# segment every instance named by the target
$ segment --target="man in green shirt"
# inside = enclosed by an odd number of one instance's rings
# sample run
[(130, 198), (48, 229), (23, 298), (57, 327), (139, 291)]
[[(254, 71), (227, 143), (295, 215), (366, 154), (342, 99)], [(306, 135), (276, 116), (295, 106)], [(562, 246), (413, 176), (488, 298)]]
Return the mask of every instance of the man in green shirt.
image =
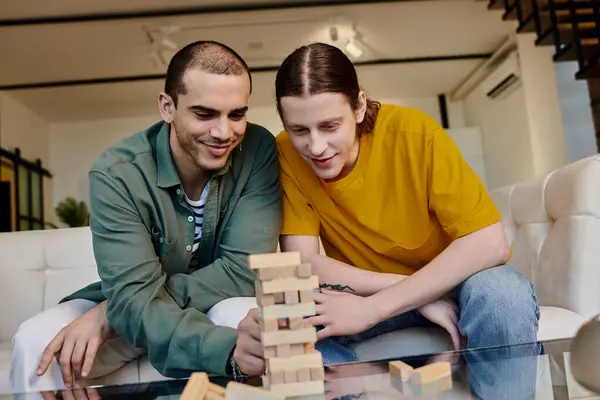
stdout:
[(91, 214), (90, 222), (95, 257), (101, 281), (76, 292), (54, 307), (25, 322), (15, 337), (15, 350), (11, 370), (14, 391), (49, 390), (77, 385), (80, 380), (110, 373), (133, 359), (145, 354), (159, 373), (172, 377), (184, 376), (196, 371), (238, 376), (259, 374), (264, 368), (261, 349), (251, 337), (257, 328), (254, 294), (254, 274), (245, 263), (248, 254), (276, 252), (281, 219), (281, 193), (274, 136), (263, 127), (245, 121), (252, 84), (247, 64), (230, 48), (216, 42), (198, 42), (186, 46), (175, 55), (169, 64), (164, 91), (158, 95), (159, 109), (163, 120), (109, 148), (96, 160), (89, 173)]

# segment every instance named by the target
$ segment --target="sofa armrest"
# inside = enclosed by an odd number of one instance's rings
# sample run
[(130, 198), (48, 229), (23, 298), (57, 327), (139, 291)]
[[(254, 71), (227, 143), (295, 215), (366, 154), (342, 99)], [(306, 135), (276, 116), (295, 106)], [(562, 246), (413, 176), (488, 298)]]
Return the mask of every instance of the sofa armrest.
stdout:
[(493, 191), (492, 196), (500, 211), (513, 253), (511, 264), (522, 272), (534, 285), (541, 305), (565, 308), (588, 318), (600, 313), (600, 260), (600, 154), (577, 161), (538, 178)]

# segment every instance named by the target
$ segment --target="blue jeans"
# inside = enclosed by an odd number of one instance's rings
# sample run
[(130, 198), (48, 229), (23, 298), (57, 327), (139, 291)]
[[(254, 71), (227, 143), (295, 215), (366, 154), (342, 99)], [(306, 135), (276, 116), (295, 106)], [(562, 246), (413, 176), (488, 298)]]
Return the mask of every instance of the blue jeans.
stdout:
[[(515, 269), (507, 264), (484, 270), (470, 277), (451, 292), (451, 297), (460, 309), (459, 324), (460, 333), (467, 339), (467, 348), (474, 348), (529, 343), (536, 342), (539, 319), (539, 308), (533, 285)], [(411, 327), (433, 325), (415, 309), (384, 321), (357, 335), (330, 337), (316, 343), (316, 348), (322, 353), (324, 365), (358, 361), (356, 354), (348, 345), (363, 341), (385, 333)]]

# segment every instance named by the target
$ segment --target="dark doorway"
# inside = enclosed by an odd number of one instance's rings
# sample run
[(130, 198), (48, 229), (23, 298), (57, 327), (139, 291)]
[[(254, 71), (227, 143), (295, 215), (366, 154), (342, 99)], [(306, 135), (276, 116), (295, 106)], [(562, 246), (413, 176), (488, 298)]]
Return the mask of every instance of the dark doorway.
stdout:
[(12, 232), (11, 221), (11, 183), (9, 182), (0, 182), (0, 232)]

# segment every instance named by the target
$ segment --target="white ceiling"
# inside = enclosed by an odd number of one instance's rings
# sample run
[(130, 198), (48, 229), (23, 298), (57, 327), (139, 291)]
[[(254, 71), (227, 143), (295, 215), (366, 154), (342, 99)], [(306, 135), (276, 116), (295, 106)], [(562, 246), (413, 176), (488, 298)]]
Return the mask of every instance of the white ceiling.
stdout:
[[(147, 18), (75, 23), (0, 27), (0, 86), (33, 83), (163, 74), (165, 67), (154, 62), (150, 56), (152, 47), (151, 38), (163, 27), (177, 27), (177, 31), (168, 37), (179, 47), (195, 40), (210, 39), (225, 42), (241, 53), (251, 66), (276, 66), (296, 47), (312, 41), (329, 41), (329, 28), (335, 23), (342, 37), (353, 26), (362, 36), (366, 51), (359, 61), (376, 59), (430, 57), (492, 52), (515, 26), (501, 22), (500, 12), (488, 11), (484, 1), (466, 0), (436, 0), (328, 7)], [(7, 92), (46, 119), (52, 121), (126, 115), (154, 112), (156, 95), (163, 85), (160, 80), (11, 91)], [(472, 71), (480, 60), (395, 64), (359, 67), (362, 82), (366, 89), (381, 96), (393, 97), (426, 96), (448, 91)], [(105, 0), (101, 2), (77, 0), (19, 0), (0, 6), (0, 19), (156, 9), (167, 8), (165, 0)], [(254, 105), (272, 104), (273, 72), (254, 74), (255, 86), (252, 101)], [(171, 0), (167, 7), (198, 6), (198, 0)], [(202, 5), (255, 2), (250, 0), (203, 1)], [(163, 56), (168, 60), (170, 54), (167, 50)]]

